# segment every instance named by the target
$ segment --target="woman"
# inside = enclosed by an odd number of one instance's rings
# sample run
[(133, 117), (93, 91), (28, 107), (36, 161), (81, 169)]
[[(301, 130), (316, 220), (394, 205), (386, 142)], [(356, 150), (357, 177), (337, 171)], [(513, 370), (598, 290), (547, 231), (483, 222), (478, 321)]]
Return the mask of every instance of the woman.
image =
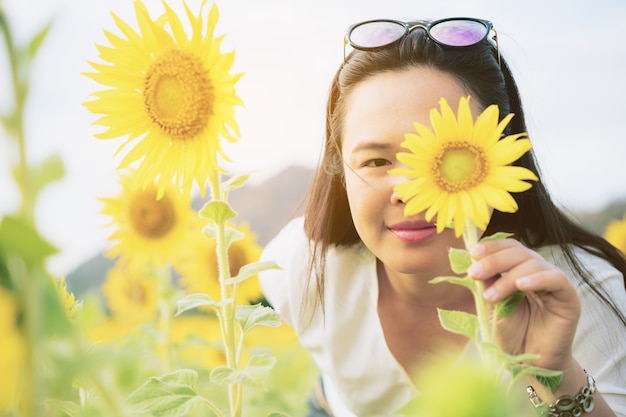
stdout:
[[(490, 104), (498, 105), (501, 117), (515, 113), (504, 134), (526, 132), (524, 116), (516, 84), (496, 42), (491, 23), (480, 19), (457, 18), (428, 22), (367, 21), (350, 27), (345, 39), (354, 49), (333, 78), (327, 109), (325, 149), (303, 218), (294, 219), (266, 248), (263, 258), (277, 261), (283, 270), (263, 273), (260, 278), (267, 298), (284, 320), (297, 331), (301, 344), (310, 351), (323, 376), (312, 402), (330, 416), (390, 416), (418, 390), (408, 376), (432, 363), (443, 350), (462, 356), (469, 348), (467, 339), (441, 328), (436, 308), (475, 312), (471, 294), (462, 287), (448, 284), (427, 284), (434, 277), (452, 275), (447, 256), (449, 248), (465, 246), (450, 228), (439, 234), (422, 213), (404, 218), (405, 203), (393, 189), (403, 178), (387, 174), (390, 169), (402, 167), (396, 158), (405, 134), (414, 130), (413, 122), (429, 125), (429, 112), (443, 99), (456, 104), (462, 96), (470, 96), (474, 118)], [(596, 381), (595, 405), (585, 416), (626, 416), (626, 260), (613, 246), (569, 220), (553, 203), (542, 181), (532, 153), (528, 152), (515, 163), (531, 170), (539, 179), (530, 190), (513, 195), (520, 209), (514, 213), (493, 212), (485, 234), (501, 231), (511, 232), (514, 238), (483, 243), (471, 251), (474, 261), (469, 275), (486, 283), (485, 300), (493, 303), (520, 289), (528, 293), (515, 314), (500, 325), (507, 352), (540, 354), (537, 366), (562, 372), (562, 380), (553, 394), (535, 380), (528, 380), (543, 403), (554, 403), (560, 396), (576, 394)]]

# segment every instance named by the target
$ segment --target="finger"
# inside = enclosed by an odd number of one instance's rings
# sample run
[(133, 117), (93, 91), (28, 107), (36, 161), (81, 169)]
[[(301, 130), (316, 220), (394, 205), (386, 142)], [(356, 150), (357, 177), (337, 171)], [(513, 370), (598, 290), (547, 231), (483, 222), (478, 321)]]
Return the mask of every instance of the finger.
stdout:
[(539, 259), (538, 255), (528, 249), (518, 242), (509, 238), (509, 242), (502, 241), (492, 245), (493, 242), (486, 242), (484, 245), (480, 255), (474, 258), (474, 262), (469, 268), (467, 273), (475, 279), (482, 280), (488, 279), (511, 270), (530, 259)]
[(526, 257), (519, 263), (514, 266), (508, 271), (502, 273), (500, 279), (496, 280), (492, 285), (488, 286), (483, 296), (492, 303), (500, 300), (520, 289), (517, 281), (521, 278), (530, 277), (534, 277), (543, 273), (554, 270), (560, 272), (553, 266), (542, 260)]
[(554, 268), (539, 271), (532, 274), (525, 275), (515, 278), (515, 287), (521, 291), (532, 292), (539, 294), (543, 293), (548, 294), (557, 301), (564, 302), (570, 302), (574, 299), (577, 299), (576, 290), (570, 281), (564, 273), (558, 269)]
[(564, 302), (568, 302), (572, 299), (576, 298), (576, 291), (571, 283), (563, 272), (550, 264), (539, 262), (535, 260), (529, 260), (503, 276), (486, 289), (483, 295), (489, 302), (496, 302), (508, 296), (518, 290), (530, 293), (535, 293), (542, 298), (546, 295), (552, 297), (554, 301)]

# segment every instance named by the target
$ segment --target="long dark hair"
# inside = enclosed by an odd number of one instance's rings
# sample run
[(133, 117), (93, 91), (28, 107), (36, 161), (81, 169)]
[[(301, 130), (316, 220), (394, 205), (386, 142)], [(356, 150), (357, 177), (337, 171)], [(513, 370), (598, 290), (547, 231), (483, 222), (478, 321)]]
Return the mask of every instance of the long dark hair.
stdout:
[[(442, 47), (429, 40), (423, 29), (413, 31), (394, 47), (376, 51), (353, 51), (336, 73), (332, 81), (327, 104), (325, 145), (319, 167), (314, 180), (305, 213), (305, 231), (312, 243), (311, 275), (315, 276), (318, 296), (322, 309), (324, 304), (325, 265), (326, 253), (331, 245), (351, 245), (361, 242), (352, 221), (344, 182), (341, 149), (341, 131), (346, 108), (346, 97), (358, 83), (378, 73), (401, 70), (418, 66), (427, 66), (450, 74), (458, 79), (483, 108), (493, 104), (498, 105), (501, 117), (513, 112), (514, 116), (504, 134), (527, 132), (524, 114), (517, 85), (505, 60), (488, 40), (468, 48), (453, 49)], [(608, 261), (626, 277), (626, 260), (623, 254), (601, 237), (583, 228), (555, 205), (544, 184), (533, 151), (529, 151), (515, 163), (528, 168), (539, 178), (528, 191), (512, 194), (520, 209), (514, 213), (494, 212), (486, 232), (505, 231), (512, 233), (527, 246), (534, 248), (545, 245), (559, 245), (568, 261), (581, 278), (618, 316), (626, 327), (626, 319), (609, 296), (598, 287), (593, 278), (577, 260), (572, 251), (574, 245)]]

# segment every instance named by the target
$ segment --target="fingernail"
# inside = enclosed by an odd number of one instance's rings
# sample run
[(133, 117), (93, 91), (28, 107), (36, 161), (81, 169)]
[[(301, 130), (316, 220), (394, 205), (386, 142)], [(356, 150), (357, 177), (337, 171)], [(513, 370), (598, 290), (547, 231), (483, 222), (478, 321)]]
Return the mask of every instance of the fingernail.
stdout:
[(470, 276), (476, 276), (482, 273), (483, 269), (482, 264), (478, 262), (475, 262), (469, 267), (467, 271)]
[(527, 277), (521, 277), (516, 280), (516, 284), (518, 287), (519, 288), (523, 289), (528, 287), (531, 283), (531, 280)]
[(485, 252), (485, 248), (484, 245), (480, 244), (478, 244), (476, 245), (470, 249), (470, 255), (475, 256), (481, 255)]
[(495, 289), (496, 288), (490, 287), (483, 293), (483, 297), (488, 300), (492, 300), (496, 298), (497, 293)]

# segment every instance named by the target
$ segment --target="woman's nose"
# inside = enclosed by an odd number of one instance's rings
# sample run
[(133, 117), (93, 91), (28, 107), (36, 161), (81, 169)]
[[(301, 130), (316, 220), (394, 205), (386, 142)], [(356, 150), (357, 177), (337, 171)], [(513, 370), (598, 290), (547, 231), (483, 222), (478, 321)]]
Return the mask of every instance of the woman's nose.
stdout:
[(391, 188), (392, 186), (391, 195), (391, 203), (395, 205), (396, 204), (400, 204), (404, 205), (405, 203), (396, 189), (396, 185), (406, 181), (407, 179), (404, 177), (393, 175), (389, 175), (393, 178), (391, 182)]

